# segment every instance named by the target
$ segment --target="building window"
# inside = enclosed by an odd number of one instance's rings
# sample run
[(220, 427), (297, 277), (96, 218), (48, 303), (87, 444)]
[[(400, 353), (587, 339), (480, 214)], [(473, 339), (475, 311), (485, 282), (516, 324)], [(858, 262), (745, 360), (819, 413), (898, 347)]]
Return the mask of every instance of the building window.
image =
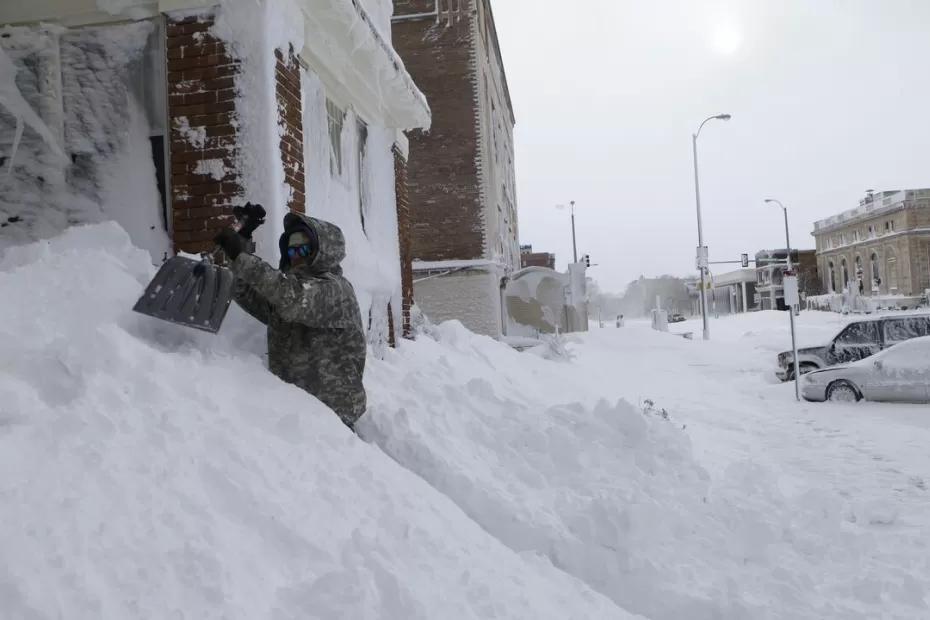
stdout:
[(874, 227), (874, 225), (869, 225), (868, 228), (868, 237), (870, 238), (874, 238), (875, 234)]
[(886, 272), (888, 283), (888, 288), (890, 293), (897, 292), (898, 286), (898, 272), (896, 256), (893, 250), (890, 247), (886, 252), (887, 257), (886, 262)]
[(873, 252), (870, 257), (871, 267), (872, 290), (877, 291), (881, 283), (879, 260), (876, 253)]
[(852, 233), (852, 240), (854, 243), (859, 241), (859, 231), (855, 229)]
[(836, 273), (835, 264), (830, 260), (828, 268), (829, 280), (828, 285), (828, 289), (830, 293), (836, 292)]
[(849, 273), (847, 261), (844, 257), (841, 261), (841, 274), (842, 278), (841, 282), (843, 290), (847, 289), (849, 281)]
[(367, 234), (366, 227), (366, 216), (369, 210), (370, 194), (367, 166), (367, 155), (368, 127), (366, 123), (360, 119), (357, 119), (357, 162), (359, 209), (359, 214), (363, 232)]
[(341, 177), (343, 168), (342, 155), (342, 135), (345, 117), (345, 111), (340, 108), (327, 97), (326, 104), (329, 137), (330, 139), (330, 167), (331, 175), (335, 177)]

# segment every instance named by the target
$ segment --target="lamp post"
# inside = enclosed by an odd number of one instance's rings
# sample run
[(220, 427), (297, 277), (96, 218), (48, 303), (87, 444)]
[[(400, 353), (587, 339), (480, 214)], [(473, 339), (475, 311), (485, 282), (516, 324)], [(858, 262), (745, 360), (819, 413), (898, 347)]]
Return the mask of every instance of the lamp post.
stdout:
[(709, 326), (707, 312), (706, 273), (708, 268), (707, 257), (704, 253), (704, 248), (700, 200), (697, 146), (697, 140), (703, 126), (710, 120), (727, 120), (731, 119), (731, 114), (720, 114), (706, 118), (700, 125), (696, 133), (692, 134), (695, 187), (698, 233), (698, 258), (701, 281), (701, 308), (703, 328), (703, 340), (709, 340)]
[[(794, 309), (793, 304), (788, 307), (790, 320), (792, 344), (794, 376), (795, 380), (795, 391), (796, 399), (800, 402), (799, 374), (799, 366), (796, 337)], [(774, 204), (782, 209), (784, 217), (786, 240), (786, 249), (787, 253), (786, 264), (786, 271), (790, 272), (792, 268), (790, 239), (788, 223), (787, 209), (778, 199), (765, 199), (765, 203)]]

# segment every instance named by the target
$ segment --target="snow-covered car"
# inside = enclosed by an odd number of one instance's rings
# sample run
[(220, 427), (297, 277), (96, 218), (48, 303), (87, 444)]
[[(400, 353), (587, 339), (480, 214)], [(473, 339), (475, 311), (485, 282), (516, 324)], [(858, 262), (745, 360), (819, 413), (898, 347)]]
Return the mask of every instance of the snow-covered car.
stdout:
[(682, 314), (676, 313), (670, 316), (668, 320), (669, 323), (673, 323), (682, 322), (686, 321), (686, 317)]
[(874, 401), (924, 403), (930, 401), (930, 337), (920, 337), (901, 342), (867, 359), (826, 369), (811, 372), (804, 376), (801, 384), (802, 396), (809, 401), (857, 401), (862, 399)]
[[(916, 314), (889, 316), (857, 321), (848, 324), (829, 342), (823, 346), (799, 348), (798, 353), (799, 370), (801, 375), (817, 370), (864, 359), (903, 341), (930, 335), (930, 313), (924, 314)], [(776, 375), (783, 381), (792, 380), (794, 376), (793, 363), (794, 359), (792, 351), (786, 351), (778, 354)]]

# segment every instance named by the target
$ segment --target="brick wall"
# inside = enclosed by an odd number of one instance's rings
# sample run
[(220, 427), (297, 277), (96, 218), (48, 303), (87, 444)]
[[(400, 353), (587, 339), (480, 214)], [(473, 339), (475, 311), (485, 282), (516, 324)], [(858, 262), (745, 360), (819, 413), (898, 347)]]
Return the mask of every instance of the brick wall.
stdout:
[[(394, 21), (392, 29), (393, 43), (408, 71), (429, 102), (432, 110), (432, 126), (429, 132), (415, 131), (409, 133), (410, 149), (407, 169), (413, 258), (428, 261), (485, 258), (484, 217), (482, 210), (477, 162), (479, 144), (473, 59), (473, 35), (471, 19), (440, 19), (428, 18)], [(395, 15), (432, 11), (435, 3), (422, 0), (395, 0)], [(472, 0), (463, 0), (459, 4), (466, 15)], [(439, 8), (451, 6), (444, 0)]]
[(242, 189), (237, 172), (235, 81), (240, 71), (239, 63), (229, 55), (223, 42), (208, 34), (214, 20), (208, 16), (173, 18), (169, 15), (167, 19), (168, 110), (170, 126), (172, 234), (176, 250), (196, 253), (213, 247), (212, 239), (220, 229), (230, 222), (232, 206), (242, 202)]
[[(397, 213), (399, 248), (401, 267), (402, 313), (402, 334), (404, 338), (411, 338), (411, 309), (414, 303), (414, 296), (412, 260), (411, 219), (409, 204), (407, 162), (402, 153), (396, 147), (393, 149), (395, 169), (395, 196)], [(392, 341), (393, 339), (393, 322), (392, 324)]]
[(279, 50), (275, 49), (276, 65), (276, 91), (279, 121), (282, 130), (280, 149), (286, 180), (292, 191), (288, 205), (291, 211), (303, 213), (305, 209), (305, 172), (302, 118), (301, 84), (300, 67), (292, 47), (286, 55)]

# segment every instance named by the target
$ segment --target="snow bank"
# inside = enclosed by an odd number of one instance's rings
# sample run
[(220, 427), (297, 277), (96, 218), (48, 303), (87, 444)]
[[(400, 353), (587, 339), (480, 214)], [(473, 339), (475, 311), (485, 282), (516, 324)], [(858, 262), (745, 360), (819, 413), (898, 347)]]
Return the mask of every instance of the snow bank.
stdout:
[[(695, 410), (721, 410), (705, 380), (681, 371), (695, 356), (695, 342), (645, 329), (610, 330), (620, 341), (593, 342), (604, 330), (577, 337), (568, 346), (577, 357), (568, 365), (517, 352), (450, 322), (431, 329), (431, 335), (399, 349), (390, 364), (374, 364), (369, 375), (371, 412), (360, 422), (362, 434), (450, 497), (489, 532), (520, 553), (538, 553), (630, 611), (658, 620), (736, 618), (822, 618), (917, 617), (927, 611), (925, 585), (906, 568), (911, 560), (896, 558), (867, 526), (895, 521), (882, 506), (851, 502), (826, 484), (789, 497), (780, 488), (780, 472), (735, 455), (721, 471), (711, 474), (697, 459), (676, 407), (667, 420), (661, 407), (600, 400), (603, 395), (648, 390)], [(725, 428), (738, 431), (742, 413), (755, 406), (722, 378), (732, 371), (723, 360), (693, 359), (696, 366), (718, 368), (721, 391), (735, 401)], [(656, 365), (677, 368), (651, 381), (644, 378)]]
[(243, 349), (239, 339), (262, 328), (240, 313), (232, 312), (221, 336), (212, 337), (136, 315), (129, 310), (152, 271), (147, 253), (131, 247), (128, 236), (114, 223), (72, 228), (52, 240), (11, 248), (0, 256), (0, 299), (16, 302), (0, 304), (0, 610), (9, 618), (397, 618), (629, 618), (620, 608), (532, 554), (516, 554), (486, 533), (449, 500), (371, 445), (358, 440), (317, 400), (267, 373), (260, 356)]

